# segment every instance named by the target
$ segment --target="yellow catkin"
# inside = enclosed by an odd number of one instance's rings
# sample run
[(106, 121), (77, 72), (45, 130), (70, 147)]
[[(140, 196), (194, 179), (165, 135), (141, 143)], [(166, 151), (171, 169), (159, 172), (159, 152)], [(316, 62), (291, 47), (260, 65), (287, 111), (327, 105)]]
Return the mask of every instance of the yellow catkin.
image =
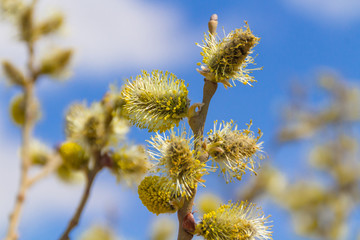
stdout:
[(87, 166), (89, 159), (86, 155), (86, 154), (83, 148), (78, 144), (74, 142), (69, 142), (69, 141), (62, 144), (59, 149), (59, 152), (63, 160), (64, 164), (65, 164), (72, 169), (78, 170), (83, 168)]
[(181, 119), (187, 116), (189, 104), (188, 96), (188, 91), (184, 81), (179, 79), (174, 75), (168, 72), (163, 73), (162, 71), (154, 70), (150, 74), (143, 70), (141, 75), (137, 76), (135, 80), (128, 80), (121, 93), (125, 102), (125, 104), (123, 108), (130, 122), (140, 128), (147, 128), (150, 132), (155, 131), (163, 132), (173, 127), (178, 125)]
[(172, 213), (177, 211), (177, 209), (172, 203), (176, 198), (172, 188), (168, 186), (168, 182), (165, 177), (153, 176), (148, 176), (143, 179), (138, 188), (139, 197), (145, 207), (151, 212), (156, 214), (167, 213)]
[(197, 234), (202, 236), (207, 240), (271, 240), (272, 238), (271, 226), (268, 226), (268, 217), (264, 217), (262, 211), (253, 204), (249, 204), (246, 202), (243, 202), (235, 204), (230, 203), (225, 205), (220, 206), (217, 210), (212, 211), (204, 215), (201, 221), (197, 226), (196, 231)]
[(238, 130), (233, 121), (227, 122), (228, 123), (223, 122), (218, 125), (216, 121), (214, 124), (214, 129), (208, 133), (207, 150), (213, 160), (214, 164), (218, 165), (227, 182), (231, 181), (235, 178), (240, 180), (242, 176), (247, 170), (256, 174), (256, 159), (263, 159), (262, 150), (262, 142), (258, 142), (263, 133), (259, 130), (257, 138), (251, 130), (250, 132), (251, 123), (249, 124), (247, 129), (242, 130)]
[(183, 128), (177, 135), (174, 130), (170, 130), (168, 135), (161, 135), (157, 133), (156, 135), (151, 137), (151, 141), (148, 141), (154, 149), (149, 151), (150, 156), (155, 163), (155, 168), (171, 180), (174, 185), (176, 194), (187, 197), (191, 197), (194, 188), (196, 188), (197, 184), (203, 182), (202, 176), (208, 173), (204, 163), (202, 163), (194, 157), (193, 143), (192, 138), (186, 137), (186, 132)]
[(203, 52), (202, 53), (204, 66), (198, 71), (208, 79), (213, 81), (223, 83), (225, 87), (229, 87), (233, 86), (229, 83), (229, 79), (240, 81), (245, 84), (249, 84), (255, 81), (253, 77), (249, 76), (252, 70), (259, 70), (257, 69), (246, 69), (248, 64), (253, 64), (254, 59), (248, 55), (252, 52), (252, 48), (259, 43), (259, 38), (254, 36), (247, 24), (245, 28), (237, 29), (228, 34), (225, 38), (218, 42), (212, 34), (205, 35), (205, 40), (203, 41), (203, 45), (197, 44), (202, 48)]
[(15, 123), (20, 126), (23, 126), (25, 121), (25, 101), (23, 93), (13, 98), (10, 104), (10, 114), (14, 123)]

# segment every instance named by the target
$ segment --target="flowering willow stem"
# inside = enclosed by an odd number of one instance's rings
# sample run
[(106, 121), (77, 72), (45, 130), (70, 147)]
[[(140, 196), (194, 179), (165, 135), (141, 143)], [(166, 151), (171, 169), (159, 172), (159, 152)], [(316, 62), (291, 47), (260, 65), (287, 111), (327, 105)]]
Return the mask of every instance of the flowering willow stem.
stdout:
[[(17, 234), (21, 214), (27, 191), (29, 186), (28, 184), (28, 173), (30, 165), (31, 164), (29, 155), (30, 149), (30, 144), (33, 130), (35, 123), (33, 107), (34, 95), (33, 90), (34, 92), (33, 86), (37, 79), (37, 75), (34, 69), (34, 45), (32, 41), (26, 42), (28, 53), (28, 68), (30, 75), (28, 78), (28, 80), (23, 88), (24, 94), (24, 100), (25, 118), (22, 130), (21, 165), (20, 180), (20, 184), (14, 206), (9, 218), (9, 224), (5, 240), (14, 240), (18, 239), (18, 232)], [(32, 8), (36, 4), (36, 0), (32, 1)]]

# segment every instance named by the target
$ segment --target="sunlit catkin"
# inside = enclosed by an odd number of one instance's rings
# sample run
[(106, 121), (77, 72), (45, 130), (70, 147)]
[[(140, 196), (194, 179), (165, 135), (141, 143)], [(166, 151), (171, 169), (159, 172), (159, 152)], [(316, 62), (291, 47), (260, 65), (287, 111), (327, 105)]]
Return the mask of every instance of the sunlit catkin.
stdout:
[(240, 180), (242, 176), (247, 170), (256, 174), (255, 170), (256, 168), (256, 160), (264, 157), (261, 153), (262, 143), (258, 141), (262, 135), (260, 129), (256, 138), (254, 134), (250, 129), (252, 123), (248, 124), (248, 128), (243, 130), (238, 130), (233, 121), (225, 123), (225, 122), (220, 123), (218, 128), (217, 126), (217, 122), (214, 123), (214, 130), (211, 130), (208, 134), (207, 147), (206, 145), (207, 150), (215, 164), (219, 166), (227, 182), (231, 182), (233, 178)]
[(192, 138), (187, 138), (185, 129), (181, 129), (177, 135), (174, 130), (171, 130), (168, 135), (161, 135), (156, 132), (156, 135), (151, 137), (151, 141), (148, 141), (153, 149), (149, 151), (150, 156), (155, 163), (155, 169), (171, 180), (175, 187), (176, 194), (179, 195), (188, 197), (192, 196), (193, 189), (198, 186), (196, 185), (204, 181), (200, 178), (208, 172), (205, 167), (205, 163), (201, 163), (194, 155), (193, 144)]
[(219, 41), (211, 34), (206, 35), (202, 45), (198, 44), (202, 49), (201, 55), (203, 56), (203, 61), (204, 65), (198, 71), (209, 80), (223, 83), (225, 87), (230, 87), (232, 86), (229, 81), (230, 79), (239, 81), (245, 84), (249, 84), (255, 81), (253, 77), (248, 75), (254, 70), (259, 70), (257, 69), (248, 69), (246, 68), (249, 63), (253, 65), (254, 59), (248, 54), (252, 53), (252, 48), (259, 43), (259, 38), (255, 37), (247, 24), (244, 29), (237, 29), (228, 34), (225, 38)]
[(219, 208), (204, 215), (201, 221), (197, 226), (196, 231), (197, 234), (202, 236), (207, 240), (268, 240), (272, 239), (271, 226), (268, 226), (268, 217), (265, 217), (260, 209), (256, 208), (255, 204), (249, 204), (245, 202), (235, 204), (229, 203), (230, 204), (223, 205)]
[(10, 83), (15, 85), (24, 86), (26, 81), (24, 74), (14, 65), (11, 62), (7, 61), (3, 61), (2, 64), (3, 71), (9, 82)]
[(122, 91), (122, 95), (125, 101), (124, 109), (131, 123), (141, 128), (147, 128), (150, 132), (155, 131), (163, 132), (178, 124), (181, 119), (187, 116), (189, 104), (188, 96), (188, 91), (184, 81), (179, 79), (171, 73), (154, 70), (151, 74), (144, 71), (132, 81), (128, 80)]
[(174, 204), (177, 200), (176, 194), (171, 186), (167, 178), (163, 177), (155, 176), (148, 176), (143, 179), (138, 188), (139, 197), (143, 204), (149, 211), (156, 214), (167, 213), (172, 213), (177, 211), (177, 204)]

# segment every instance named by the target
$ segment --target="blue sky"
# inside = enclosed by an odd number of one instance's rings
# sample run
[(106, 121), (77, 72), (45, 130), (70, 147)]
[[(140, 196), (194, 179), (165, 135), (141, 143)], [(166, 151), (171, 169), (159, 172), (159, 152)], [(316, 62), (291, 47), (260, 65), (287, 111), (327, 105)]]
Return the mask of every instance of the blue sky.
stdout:
[[(40, 55), (55, 45), (74, 46), (76, 54), (72, 69), (72, 78), (60, 82), (42, 78), (36, 92), (41, 102), (44, 114), (35, 131), (35, 136), (53, 147), (64, 139), (63, 123), (64, 113), (71, 102), (85, 100), (89, 103), (100, 100), (111, 83), (121, 84), (124, 79), (137, 75), (142, 70), (162, 69), (170, 71), (188, 83), (192, 103), (199, 102), (201, 98), (203, 79), (196, 71), (196, 63), (201, 61), (200, 50), (194, 42), (201, 42), (211, 14), (217, 13), (219, 17), (219, 33), (223, 28), (227, 33), (244, 25), (244, 19), (248, 22), (255, 35), (261, 38), (259, 45), (255, 47), (256, 63), (265, 69), (253, 73), (257, 81), (252, 88), (241, 84), (227, 90), (220, 86), (211, 103), (205, 130), (211, 129), (214, 120), (235, 120), (241, 128), (252, 119), (254, 129), (261, 128), (264, 133), (264, 151), (270, 148), (272, 139), (278, 126), (278, 116), (292, 78), (297, 77), (306, 85), (313, 86), (314, 76), (321, 69), (334, 69), (347, 79), (357, 82), (360, 76), (359, 64), (360, 60), (360, 3), (356, 0), (317, 0), (231, 1), (202, 1), (180, 0), (172, 1), (150, 0), (84, 0), (80, 1), (64, 0), (41, 1), (40, 12), (50, 13), (59, 6), (67, 16), (68, 24), (59, 35), (42, 41), (38, 51)], [(56, 239), (64, 228), (78, 202), (83, 185), (72, 186), (61, 183), (52, 176), (31, 189), (20, 227), (22, 239)], [(155, 217), (142, 206), (135, 191), (116, 184), (115, 179), (105, 171), (98, 177), (88, 206), (79, 227), (72, 236), (78, 236), (80, 232), (95, 223), (106, 221), (107, 212), (115, 207), (119, 222), (116, 230), (127, 239), (147, 239), (149, 221)], [(7, 107), (11, 98), (17, 91), (1, 82), (0, 87), (0, 146), (1, 155), (0, 182), (0, 236), (4, 236), (9, 210), (12, 206), (18, 181), (18, 169), (17, 148), (20, 142), (20, 131), (9, 120)], [(0, 22), (0, 59), (10, 59), (20, 65), (25, 60), (25, 51), (21, 45), (12, 43), (17, 36), (8, 23)], [(265, 203), (265, 214), (272, 214), (274, 239), (297, 239), (289, 223), (289, 218), (283, 210), (275, 208), (271, 203)], [(239, 184), (226, 185), (215, 176), (209, 177), (206, 190), (221, 194), (224, 201), (234, 198)], [(137, 143), (143, 143), (151, 136), (145, 131), (132, 128), (130, 139)], [(291, 150), (272, 160), (275, 165), (283, 165), (284, 159), (292, 158)], [(285, 169), (291, 171), (290, 164), (286, 164)]]

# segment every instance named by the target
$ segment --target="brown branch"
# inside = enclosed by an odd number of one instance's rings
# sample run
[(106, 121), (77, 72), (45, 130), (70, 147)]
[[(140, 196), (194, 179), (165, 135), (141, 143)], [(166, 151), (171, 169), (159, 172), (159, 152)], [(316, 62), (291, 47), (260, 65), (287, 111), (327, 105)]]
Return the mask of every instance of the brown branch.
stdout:
[(101, 169), (101, 166), (98, 164), (96, 164), (93, 169), (88, 172), (86, 178), (86, 186), (84, 191), (80, 202), (75, 212), (66, 229), (63, 233), (59, 240), (70, 240), (69, 235), (72, 230), (78, 225), (80, 217), (89, 198), (91, 189), (93, 185), (94, 180), (97, 174)]
[[(34, 69), (34, 46), (32, 41), (26, 42), (28, 53), (28, 67), (29, 75), (28, 79), (23, 87), (24, 94), (25, 116), (24, 124), (22, 130), (21, 162), (20, 183), (17, 195), (14, 206), (9, 218), (9, 224), (5, 240), (14, 240), (18, 239), (18, 235), (17, 231), (22, 210), (28, 188), (28, 174), (29, 168), (31, 164), (29, 156), (30, 148), (30, 144), (35, 123), (35, 112), (33, 108), (34, 104), (34, 99), (33, 86), (36, 79), (36, 75)], [(32, 1), (32, 8), (36, 4), (36, 0)]]
[[(204, 79), (205, 82), (203, 92), (203, 105), (201, 109), (197, 115), (189, 119), (189, 124), (192, 129), (195, 138), (198, 141), (202, 141), (204, 128), (207, 114), (210, 102), (212, 97), (216, 91), (217, 87), (217, 83)], [(187, 232), (183, 227), (183, 223), (186, 215), (192, 212), (193, 203), (195, 198), (196, 193), (196, 189), (195, 187), (192, 197), (189, 199), (185, 200), (184, 205), (178, 211), (179, 229), (178, 236), (178, 240), (189, 240), (193, 238), (192, 234)], [(208, 158), (208, 154), (202, 155), (200, 161), (205, 162)], [(200, 151), (201, 145), (199, 142), (195, 144), (195, 151)]]
[(61, 157), (57, 154), (53, 156), (52, 157), (49, 161), (41, 170), (41, 171), (34, 176), (30, 178), (28, 178), (27, 182), (27, 186), (29, 189), (32, 185), (40, 180), (45, 177), (59, 167), (62, 161)]

